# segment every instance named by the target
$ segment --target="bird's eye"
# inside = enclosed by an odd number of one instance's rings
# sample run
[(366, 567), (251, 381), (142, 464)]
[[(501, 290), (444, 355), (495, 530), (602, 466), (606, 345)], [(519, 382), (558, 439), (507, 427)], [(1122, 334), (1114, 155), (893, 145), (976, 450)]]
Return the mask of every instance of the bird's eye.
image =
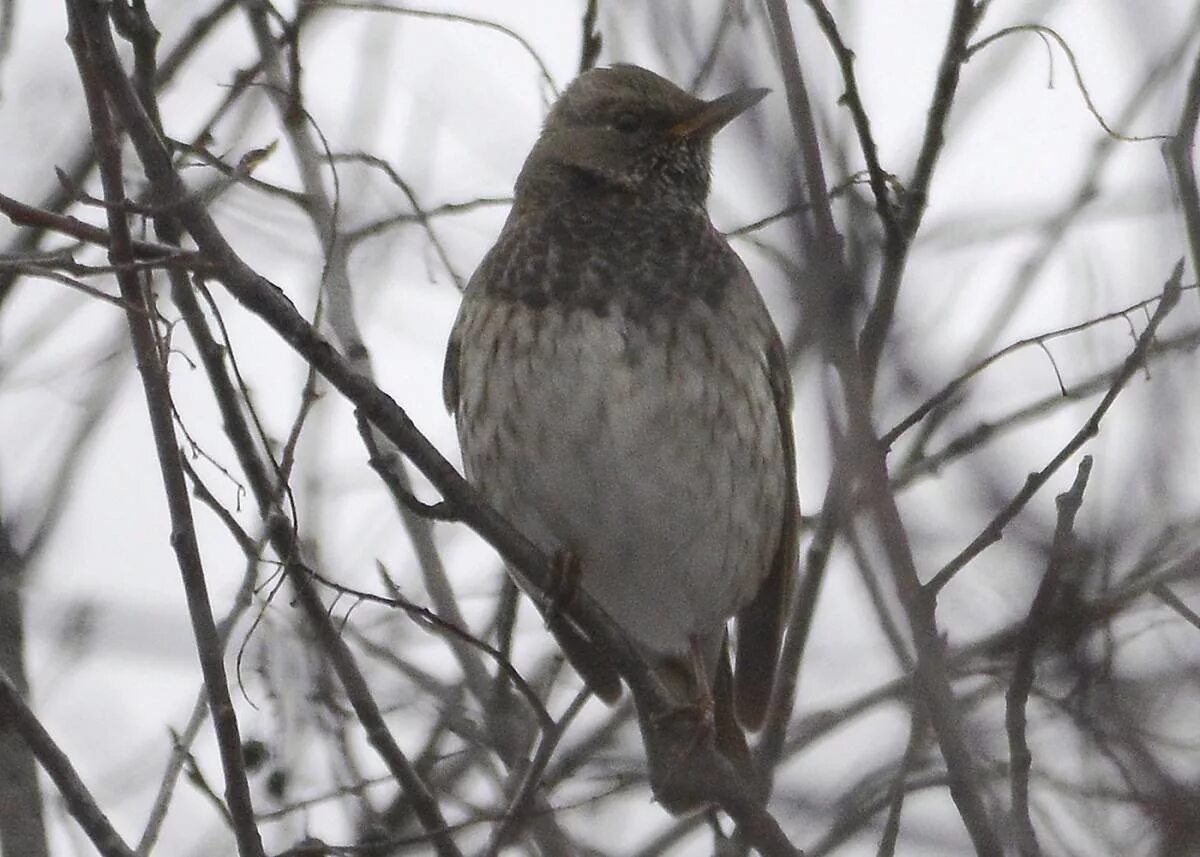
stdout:
[(618, 131), (625, 134), (636, 132), (641, 126), (641, 120), (639, 116), (631, 112), (626, 111), (620, 113), (613, 119), (612, 126)]

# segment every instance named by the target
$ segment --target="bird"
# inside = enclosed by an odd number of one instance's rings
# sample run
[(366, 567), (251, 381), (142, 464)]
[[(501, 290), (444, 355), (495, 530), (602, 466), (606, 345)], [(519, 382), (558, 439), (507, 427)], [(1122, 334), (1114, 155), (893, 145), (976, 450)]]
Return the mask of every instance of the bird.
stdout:
[[(516, 180), (513, 206), (495, 242), (468, 282), (447, 346), (443, 382), (445, 404), (455, 419), (466, 479), (521, 532), (575, 573), (573, 583), (589, 595), (633, 644), (679, 707), (715, 724), (721, 751), (744, 769), (749, 759), (743, 732), (761, 729), (770, 704), (797, 562), (798, 505), (790, 375), (783, 343), (747, 268), (708, 216), (712, 136), (766, 95), (768, 89), (740, 89), (709, 101), (694, 96), (652, 71), (626, 63), (584, 71), (556, 99)], [(611, 703), (621, 694), (621, 682), (591, 641), (567, 622), (550, 623), (569, 659), (598, 696)], [(656, 724), (638, 708), (654, 785), (668, 782), (673, 761), (654, 751)]]

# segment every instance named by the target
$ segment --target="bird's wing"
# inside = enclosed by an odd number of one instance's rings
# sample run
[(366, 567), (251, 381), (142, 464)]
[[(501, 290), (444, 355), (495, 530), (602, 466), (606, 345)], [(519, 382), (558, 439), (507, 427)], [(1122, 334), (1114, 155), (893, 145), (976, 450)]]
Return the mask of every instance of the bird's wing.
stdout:
[(443, 368), (443, 400), (448, 412), (453, 416), (457, 416), (460, 403), (460, 362), (464, 331), (473, 312), (477, 312), (488, 290), (488, 286), (496, 275), (496, 257), (503, 254), (506, 237), (510, 234), (507, 222), (495, 244), (484, 256), (468, 281), (448, 343)]
[(448, 343), (444, 362), (442, 383), (443, 399), (447, 411), (452, 415), (456, 415), (459, 402), (459, 360), (461, 348), (461, 333), (463, 310), (460, 309), (459, 315), (453, 328)]
[(457, 416), (460, 403), (460, 362), (462, 346), (462, 338), (472, 312), (477, 310), (488, 280), (492, 275), (494, 257), (500, 241), (485, 255), (468, 282), (448, 341), (443, 370), (443, 400), (448, 412), (453, 416)]
[(775, 683), (781, 644), (797, 569), (799, 509), (796, 480), (795, 446), (792, 423), (792, 386), (784, 346), (778, 334), (768, 323), (769, 337), (766, 349), (766, 369), (774, 400), (784, 460), (785, 500), (780, 537), (767, 575), (753, 600), (737, 614), (737, 653), (734, 685), (738, 719), (745, 728), (755, 732), (763, 726)]

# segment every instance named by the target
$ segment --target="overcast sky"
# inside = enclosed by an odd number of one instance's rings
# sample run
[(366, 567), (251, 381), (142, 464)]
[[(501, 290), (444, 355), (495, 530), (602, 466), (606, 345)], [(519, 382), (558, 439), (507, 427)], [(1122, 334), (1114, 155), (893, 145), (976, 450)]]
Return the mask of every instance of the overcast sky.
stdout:
[[(27, 539), (56, 463), (74, 443), (92, 391), (114, 376), (121, 389), (85, 448), (57, 530), (27, 586), (33, 702), (121, 831), (137, 836), (169, 749), (166, 728), (182, 728), (200, 687), (144, 409), (118, 311), (47, 280), (25, 280), (0, 315), (0, 511), (19, 536)], [(894, 329), (898, 352), (919, 361), (932, 385), (948, 382), (975, 357), (983, 326), (1044, 234), (1039, 224), (1066, 204), (1104, 137), (1059, 46), (1022, 33), (985, 50), (968, 64), (918, 252), (909, 267)], [(309, 29), (304, 52), (306, 106), (333, 152), (367, 151), (391, 162), (425, 206), (507, 196), (554, 92), (527, 49), (499, 32), (446, 21), (332, 10)], [(504, 221), (504, 203), (435, 221), (451, 270), (416, 225), (400, 227), (362, 244), (351, 261), (359, 315), (379, 380), (447, 456), (458, 462), (452, 424), (441, 403), (441, 355), (460, 298), (454, 278), (467, 278)], [(1118, 143), (1104, 165), (1095, 206), (1029, 282), (1030, 295), (996, 328), (988, 350), (1154, 296), (1186, 248), (1170, 201), (1160, 143)], [(1127, 136), (1173, 131), (1183, 84), (1179, 72), (1127, 110), (1146, 73), (1195, 21), (1194, 3), (1183, 0), (995, 1), (979, 35), (1034, 20), (1055, 26), (1070, 43), (1097, 110)], [(0, 71), (0, 192), (33, 204), (45, 199), (86, 141), (87, 126), (60, 3), (16, 3), (16, 29)], [(305, 535), (345, 582), (373, 589), (378, 560), (423, 599), (410, 548), (354, 434), (350, 409), (327, 393), (303, 441), (298, 493)], [(856, 69), (884, 165), (903, 181), (912, 173), (951, 3), (902, 0), (830, 3), (857, 57)], [(731, 41), (700, 93), (710, 97), (742, 82), (772, 87), (773, 95), (723, 134), (716, 145), (712, 219), (728, 231), (777, 211), (798, 199), (787, 168), (792, 145), (782, 86), (759, 10)], [(999, 442), (990, 455), (1002, 479), (954, 472), (901, 498), (925, 569), (935, 569), (967, 543), (1004, 497), (1054, 454), (1090, 409), (1082, 405)], [(1175, 468), (1122, 458), (1121, 447), (1145, 440), (1145, 415), (1161, 405), (1171, 420), (1187, 409), (1139, 377), (1095, 447), (1103, 456), (1092, 495), (1101, 520), (1136, 502), (1151, 517), (1196, 508), (1200, 447), (1195, 421), (1171, 434)], [(828, 581), (802, 680), (802, 712), (834, 704), (897, 673), (879, 630), (862, 619), (866, 595), (850, 568)], [(212, 204), (237, 251), (310, 313), (322, 266), (321, 246), (299, 210), (238, 186)], [(602, 0), (603, 62), (635, 62), (687, 84), (699, 65), (704, 37), (716, 27), (721, 3), (662, 4)], [(1065, 469), (1018, 523), (1016, 538), (985, 554), (972, 578), (947, 588), (940, 606), (964, 619), (949, 631), (961, 640), (1022, 616), (1037, 578), (996, 578), (1049, 537), (1054, 495), (1069, 483), (1074, 467)], [(276, 438), (285, 434), (297, 406), (305, 369), (262, 325), (222, 297), (226, 322), (253, 395)], [(520, 33), (560, 90), (578, 66), (581, 2), (429, 2), (426, 7), (488, 17)], [(170, 90), (162, 105), (168, 134), (187, 140), (255, 52), (244, 19), (236, 14)], [(234, 467), (203, 378), (188, 365), (189, 342), (172, 361), (174, 392), (184, 424), (208, 456), (194, 462), (223, 503), (237, 505), (238, 489), (216, 466)], [(810, 357), (797, 367), (800, 506), (815, 513), (830, 472), (824, 375)], [(1054, 366), (1035, 348), (972, 388), (973, 417), (980, 419), (1058, 390)], [(438, 525), (436, 534), (470, 617), (489, 617), (498, 577), (470, 573), (493, 563), (486, 548), (462, 526)], [(791, 9), (814, 100), (834, 123), (829, 136), (849, 141), (835, 65), (803, 2)], [(339, 171), (342, 225), (350, 229), (410, 208), (405, 196), (379, 172), (348, 166)], [(1120, 359), (1133, 340), (1120, 320), (1054, 348), (1066, 385)], [(160, 854), (201, 854), (223, 838), (221, 823), (186, 786), (164, 835)], [(246, 97), (211, 146), (230, 163), (280, 136), (262, 92)], [(227, 610), (245, 568), (240, 554), (211, 514), (196, 513), (216, 611)], [(790, 282), (760, 244), (735, 240), (783, 329), (795, 322)], [(836, 792), (860, 761), (845, 742), (806, 755), (805, 781)], [(876, 424), (886, 430), (922, 398), (885, 359)], [(862, 727), (865, 758), (904, 738), (904, 719), (893, 711)], [(631, 851), (663, 816), (647, 802), (624, 825), (605, 828)], [(167, 50), (194, 14), (193, 4), (151, 5)], [(283, 140), (255, 176), (296, 188), (292, 159)], [(948, 855), (965, 841), (944, 804), (929, 811)], [(248, 642), (249, 664), (267, 648), (276, 667), (289, 664), (286, 647), (267, 633)], [(267, 707), (241, 705), (244, 733), (278, 728)], [(55, 811), (55, 841), (63, 854), (88, 853)], [(1197, 302), (1190, 298), (1165, 331), (1197, 325)], [(784, 248), (793, 235), (784, 224), (754, 234)], [(210, 735), (196, 750), (212, 776), (219, 777)], [(430, 637), (416, 636), (432, 662), (449, 657)], [(197, 188), (213, 180), (211, 171), (195, 166), (184, 177)], [(874, 854), (875, 842), (863, 840), (838, 853)], [(829, 158), (829, 182), (846, 179), (845, 166)], [(287, 625), (291, 612), (277, 604), (266, 620)], [(317, 812), (331, 841), (347, 832)], [(253, 529), (252, 503), (243, 500), (238, 519)], [(16, 229), (0, 221), (0, 246), (12, 241)], [(1174, 370), (1155, 369), (1169, 392)], [(661, 22), (680, 19), (678, 38)]]

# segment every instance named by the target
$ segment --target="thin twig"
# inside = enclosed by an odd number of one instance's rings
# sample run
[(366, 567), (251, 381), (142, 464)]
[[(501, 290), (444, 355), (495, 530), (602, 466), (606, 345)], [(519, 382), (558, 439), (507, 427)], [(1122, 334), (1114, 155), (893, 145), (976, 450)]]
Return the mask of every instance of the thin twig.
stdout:
[(1166, 145), (1167, 157), (1172, 170), (1176, 193), (1182, 210), (1194, 272), (1200, 273), (1200, 192), (1198, 188), (1194, 162), (1197, 125), (1200, 121), (1200, 52), (1198, 52), (1186, 88), (1178, 127), (1174, 136)]
[(1019, 33), (1033, 33), (1056, 42), (1065, 55), (1072, 70), (1077, 87), (1083, 97), (1088, 111), (1109, 137), (1122, 142), (1141, 142), (1171, 139), (1170, 135), (1155, 135), (1137, 136), (1125, 135), (1115, 130), (1103, 117), (1094, 103), (1073, 50), (1067, 40), (1051, 27), (1038, 24), (1023, 24), (1004, 28), (970, 45), (967, 50), (967, 60), (971, 59), (980, 51), (992, 44), (1008, 36)]
[[(127, 316), (171, 521), (171, 541), (180, 570), (218, 742), (225, 781), (225, 792), (241, 857), (263, 857), (263, 846), (256, 827), (241, 749), (239, 729), (226, 678), (222, 650), (211, 608), (185, 479), (179, 459), (165, 368), (161, 363), (144, 292), (135, 274), (120, 270), (115, 274), (124, 301), (143, 308), (141, 313), (129, 312)], [(112, 89), (130, 86), (119, 63), (103, 8), (78, 0), (68, 0), (68, 42), (74, 55), (83, 87), (107, 205), (108, 229), (112, 239), (109, 251), (111, 263), (121, 265), (134, 259), (133, 241), (121, 207), (126, 198), (120, 148), (107, 98)]]
[(765, 0), (783, 76), (789, 111), (803, 166), (807, 199), (816, 228), (817, 242), (825, 247), (830, 258), (840, 260), (842, 255), (842, 242), (833, 219), (814, 119), (800, 63), (789, 13), (785, 0)]
[(918, 655), (915, 676), (921, 702), (925, 707), (947, 767), (949, 790), (979, 857), (1000, 857), (1004, 853), (984, 801), (984, 787), (964, 733), (964, 727), (950, 683), (944, 641), (938, 631), (935, 616), (936, 601), (922, 588), (908, 536), (890, 485), (886, 461), (870, 421), (869, 397), (861, 377), (851, 371), (844, 373), (850, 432), (839, 455), (855, 461), (869, 510), (875, 520)]
[[(771, 214), (724, 233), (726, 238), (736, 238), (745, 236), (778, 221), (790, 218), (798, 214), (806, 213), (811, 209), (811, 205), (807, 203), (796, 203)], [(832, 186), (829, 190), (829, 198), (835, 199), (846, 194), (853, 187), (861, 182), (863, 174), (858, 173)]]
[[(1025, 348), (1033, 346), (1042, 346), (1049, 341), (1089, 329), (1104, 322), (1126, 317), (1131, 313), (1145, 308), (1162, 300), (1162, 293), (1133, 303), (1121, 309), (1106, 313), (1075, 324), (1062, 327), (1034, 336), (1018, 340), (982, 359), (948, 383), (937, 393), (928, 399), (881, 437), (881, 442), (889, 448), (903, 434), (923, 419), (928, 414), (944, 405), (964, 387), (968, 381), (1005, 357)], [(1180, 286), (1181, 290), (1196, 289), (1196, 285)], [(1060, 388), (1062, 383), (1059, 375)]]
[(1165, 584), (1158, 584), (1152, 590), (1155, 596), (1193, 627), (1200, 631), (1200, 614), (1191, 608)]
[[(106, 248), (111, 246), (113, 241), (109, 231), (76, 218), (28, 205), (0, 193), (0, 210), (14, 225), (32, 227), (41, 231), (55, 232)], [(131, 240), (131, 250), (134, 257), (153, 259), (167, 259), (185, 266), (204, 265), (203, 260), (194, 251), (186, 251), (179, 248), (140, 240)]]
[[(965, 362), (971, 363), (983, 358), (995, 345), (997, 339), (1027, 297), (1052, 258), (1054, 249), (1061, 244), (1071, 228), (1101, 197), (1105, 168), (1115, 155), (1122, 150), (1116, 138), (1103, 134), (1097, 138), (1074, 189), (1054, 213), (1040, 221), (1033, 233), (1038, 239), (1019, 264), (1012, 266), (1012, 273), (1001, 291), (1001, 298), (977, 327), (980, 332)], [(1129, 94), (1118, 115), (1117, 125), (1129, 124), (1155, 100), (1154, 95), (1163, 82), (1172, 79), (1191, 45), (1200, 22), (1200, 4), (1179, 30), (1180, 35), (1170, 49), (1164, 53)], [(922, 429), (922, 439), (929, 437), (949, 412), (944, 410), (933, 415)], [(910, 459), (921, 454), (925, 443), (919, 442), (913, 448)]]
[(902, 241), (904, 237), (889, 190), (890, 175), (881, 166), (877, 146), (871, 130), (869, 117), (859, 91), (854, 70), (854, 53), (845, 44), (833, 15), (822, 0), (806, 0), (817, 19), (818, 25), (832, 48), (841, 70), (845, 91), (839, 103), (845, 105), (850, 111), (862, 154), (866, 163), (868, 182), (875, 200), (875, 209), (883, 229), (885, 246)]
[[(424, 226), (436, 217), (466, 213), (485, 207), (511, 206), (514, 199), (510, 196), (496, 197), (480, 197), (462, 202), (445, 203), (411, 212), (401, 212), (372, 220), (345, 233), (346, 241), (352, 245), (356, 245), (368, 238), (374, 237), (398, 225), (414, 223)], [(410, 203), (416, 195), (409, 195)], [(344, 157), (335, 153), (335, 158)]]
[(1179, 301), (1183, 264), (1181, 260), (1164, 286), (1158, 307), (1103, 398), (1086, 422), (1045, 467), (1029, 476), (1022, 488), (988, 524), (980, 534), (941, 569), (934, 576), (924, 587), (927, 592), (935, 596), (963, 567), (1001, 537), (1003, 529), (1024, 507), (1053, 474), (1086, 442), (1096, 435), (1101, 421), (1127, 383), (1143, 364), (1158, 328)]
[[(1100, 370), (1072, 385), (1065, 397), (1057, 391), (994, 420), (982, 422), (949, 440), (937, 451), (904, 463), (892, 477), (893, 490), (906, 488), (921, 478), (937, 473), (947, 464), (965, 457), (989, 442), (1068, 405), (1107, 390), (1121, 369), (1119, 365)], [(1200, 346), (1200, 328), (1195, 328), (1176, 336), (1157, 340), (1148, 351), (1146, 367), (1150, 365), (1152, 358), (1159, 358), (1172, 354), (1188, 353)]]
[(735, 8), (741, 0), (724, 0), (721, 14), (712, 37), (709, 42), (709, 46), (704, 56), (688, 84), (687, 89), (689, 93), (696, 94), (707, 80), (715, 67), (722, 46), (737, 16)]
[(1023, 627), (1015, 659), (1012, 678), (1006, 696), (1006, 730), (1008, 736), (1011, 768), (1010, 787), (1015, 837), (1021, 857), (1040, 857), (1041, 853), (1030, 815), (1029, 796), (1029, 776), (1032, 760), (1026, 735), (1026, 704), (1035, 679), (1037, 649), (1052, 623), (1052, 611), (1061, 582), (1075, 561), (1074, 521), (1081, 504), (1092, 467), (1092, 456), (1084, 456), (1079, 465), (1075, 479), (1070, 489), (1056, 498), (1058, 514), (1047, 570), (1039, 585)]
[(127, 312), (142, 312), (141, 307), (131, 307), (121, 298), (107, 293), (60, 272), (37, 265), (9, 264), (0, 261), (0, 271), (14, 271), (34, 279), (42, 278), (63, 284), (83, 294)]
[(504, 819), (493, 831), (491, 841), (483, 853), (488, 857), (496, 857), (518, 831), (533, 802), (534, 793), (542, 782), (542, 775), (548, 766), (554, 751), (565, 733), (566, 729), (590, 697), (590, 693), (585, 689), (577, 693), (563, 715), (548, 728), (543, 730), (534, 756), (521, 775), (516, 789), (504, 813)]
[[(412, 185), (402, 178), (392, 165), (382, 158), (363, 152), (333, 154), (330, 162), (358, 162), (383, 171), (389, 179), (407, 198), (413, 209), (413, 214), (407, 216), (415, 220), (425, 231), (443, 266), (451, 277), (459, 291), (465, 290), (466, 282), (457, 271), (448, 253), (433, 227), (431, 220), (434, 212), (423, 208)], [(366, 237), (377, 233), (380, 224), (376, 223), (345, 234), (343, 239), (349, 247)], [(467, 211), (480, 205), (489, 204), (494, 201), (481, 199), (466, 203), (441, 206), (437, 213), (447, 213)], [(389, 225), (397, 221), (399, 216), (393, 216), (380, 223)], [(500, 205), (512, 200), (499, 200)]]
[(876, 857), (893, 857), (900, 832), (900, 823), (906, 793), (906, 782), (910, 773), (914, 768), (923, 746), (928, 728), (928, 719), (921, 705), (912, 705), (911, 712), (910, 732), (905, 751), (900, 760), (893, 780), (887, 818), (877, 851)]
[(908, 258), (927, 206), (935, 168), (945, 144), (945, 132), (958, 87), (962, 67), (967, 59), (967, 43), (979, 20), (980, 12), (972, 0), (956, 0), (928, 114), (923, 140), (912, 175), (903, 194), (896, 240), (885, 242), (883, 259), (873, 304), (862, 327), (858, 340), (864, 383), (869, 400), (873, 392), (879, 364), (891, 325)]
[(603, 45), (602, 34), (596, 30), (598, 11), (598, 0), (587, 0), (587, 4), (582, 21), (582, 33), (579, 70), (580, 75), (595, 66)]
[(465, 24), (479, 27), (497, 32), (516, 42), (531, 58), (537, 67), (543, 79), (555, 98), (559, 95), (560, 91), (543, 59), (526, 39), (514, 30), (495, 21), (474, 16), (402, 6), (398, 6), (380, 2), (352, 2), (352, 0), (317, 0), (312, 5), (316, 7), (398, 14), (411, 17)]
[(555, 724), (538, 696), (503, 653), (459, 626), (447, 621), (430, 610), (398, 596), (385, 597), (340, 584), (306, 567), (304, 572), (328, 588), (343, 595), (350, 595), (361, 601), (374, 603), (403, 611), (421, 626), (437, 634), (466, 644), (485, 654), (496, 663), (498, 668), (518, 690), (529, 706), (544, 731), (553, 729)]

